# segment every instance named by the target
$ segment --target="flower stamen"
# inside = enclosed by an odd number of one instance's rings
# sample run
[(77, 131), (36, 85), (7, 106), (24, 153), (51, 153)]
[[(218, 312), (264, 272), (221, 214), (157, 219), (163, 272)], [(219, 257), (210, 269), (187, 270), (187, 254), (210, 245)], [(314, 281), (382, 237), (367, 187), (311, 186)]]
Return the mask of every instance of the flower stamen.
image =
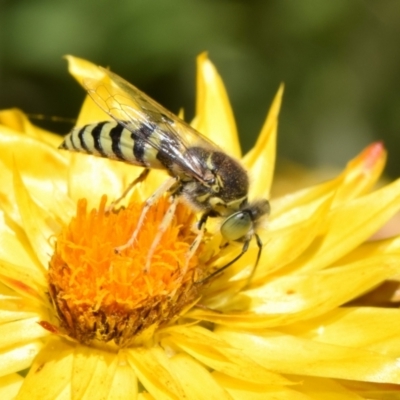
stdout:
[[(110, 212), (106, 206), (107, 197), (103, 195), (98, 210), (87, 211), (87, 203), (85, 199), (79, 200), (76, 215), (58, 237), (55, 252), (51, 260), (49, 270), (49, 282), (50, 294), (63, 328), (69, 336), (85, 344), (94, 340), (106, 342), (113, 341), (119, 346), (125, 346), (140, 341), (139, 337), (148, 337), (147, 333), (167, 324), (170, 320), (177, 316), (182, 309), (195, 302), (203, 285), (193, 284), (202, 279), (206, 273), (204, 265), (198, 255), (202, 245), (194, 252), (189, 251), (196, 235), (191, 229), (195, 220), (195, 214), (183, 204), (178, 204), (175, 214), (152, 250), (153, 239), (157, 236), (159, 227), (164, 215), (170, 204), (167, 198), (162, 198), (151, 207), (133, 245), (125, 249), (120, 253), (115, 253), (114, 248), (128, 240), (141, 214), (142, 204), (133, 201), (125, 208)], [(150, 260), (149, 255), (150, 248), (153, 252)], [(143, 267), (150, 264), (148, 271)]]

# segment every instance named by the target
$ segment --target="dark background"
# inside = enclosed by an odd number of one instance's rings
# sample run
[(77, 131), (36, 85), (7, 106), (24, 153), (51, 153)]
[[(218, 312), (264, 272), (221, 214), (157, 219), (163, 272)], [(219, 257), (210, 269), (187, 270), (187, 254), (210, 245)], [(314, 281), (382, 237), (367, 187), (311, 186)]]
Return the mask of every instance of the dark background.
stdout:
[[(329, 165), (341, 167), (371, 141), (383, 140), (389, 151), (388, 174), (393, 177), (400, 175), (400, 2), (396, 0), (270, 0), (21, 0), (0, 0), (0, 108), (19, 107), (27, 113), (76, 118), (84, 92), (67, 73), (64, 54), (72, 54), (111, 68), (176, 113), (182, 105), (188, 117), (193, 117), (195, 90), (195, 56), (206, 49), (223, 78), (233, 105), (244, 149), (249, 149), (258, 134), (270, 103), (280, 83), (284, 81), (286, 88), (280, 121), (279, 156), (312, 167)], [(72, 125), (53, 122), (48, 128), (65, 134)]]

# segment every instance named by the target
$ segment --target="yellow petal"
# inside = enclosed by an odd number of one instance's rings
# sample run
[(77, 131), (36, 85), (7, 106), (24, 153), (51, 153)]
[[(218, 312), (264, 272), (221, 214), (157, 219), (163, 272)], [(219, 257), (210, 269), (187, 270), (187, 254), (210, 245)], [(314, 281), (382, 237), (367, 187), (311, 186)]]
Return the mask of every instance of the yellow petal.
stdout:
[[(65, 57), (68, 62), (68, 68), (71, 75), (78, 81), (80, 85), (84, 87), (83, 83), (85, 79), (96, 79), (100, 80), (107, 79), (103, 71), (96, 65), (86, 60), (68, 55)], [(95, 103), (89, 96), (86, 96), (85, 100), (78, 118), (76, 125), (81, 126), (92, 123), (102, 121), (110, 120), (112, 118), (107, 114), (98, 106)]]
[(183, 354), (178, 354), (170, 359), (170, 369), (176, 380), (179, 380), (185, 394), (184, 398), (196, 400), (209, 400), (214, 399), (216, 400), (231, 399), (227, 392), (219, 385), (215, 381), (209, 371), (203, 367), (200, 363), (196, 362), (191, 358)]
[(106, 76), (104, 72), (95, 64), (83, 59), (69, 55), (65, 56), (65, 58), (68, 62), (68, 69), (71, 75), (83, 86), (83, 81), (88, 78), (102, 80)]
[(278, 118), (280, 110), (284, 87), (281, 85), (274, 99), (269, 111), (265, 122), (262, 128), (261, 133), (253, 149), (246, 154), (243, 159), (244, 164), (249, 170), (254, 182), (250, 192), (251, 197), (260, 197), (269, 199), (273, 176), (274, 172), (276, 152), (276, 142), (278, 123)]
[(75, 348), (72, 375), (72, 394), (73, 398), (85, 400), (86, 399), (106, 399), (111, 388), (117, 366), (117, 354), (110, 352), (97, 349), (96, 348), (79, 345)]
[(335, 381), (330, 379), (326, 379), (313, 377), (302, 377), (302, 382), (299, 386), (298, 390), (305, 394), (309, 395), (311, 399), (326, 400), (334, 400), (338, 399), (343, 400), (363, 400), (364, 398), (349, 390)]
[(53, 251), (48, 239), (55, 232), (53, 227), (57, 226), (57, 222), (52, 219), (48, 211), (43, 209), (36, 204), (31, 197), (23, 181), (17, 168), (15, 167), (13, 171), (14, 183), (14, 191), (23, 226), (26, 234), (42, 265), (47, 265), (49, 260), (50, 255)]
[(18, 400), (30, 400), (34, 399), (47, 400), (57, 399), (70, 385), (73, 360), (73, 353), (75, 345), (70, 342), (63, 341), (57, 338), (50, 338), (42, 350), (35, 359), (25, 380), (18, 396)]
[(157, 347), (151, 348), (139, 347), (129, 351), (128, 356), (128, 362), (136, 374), (142, 384), (149, 393), (157, 399), (174, 399), (184, 398), (185, 393), (182, 387), (169, 370), (169, 359), (161, 348)]
[[(303, 253), (316, 237), (322, 228), (332, 202), (330, 197), (327, 198), (321, 197), (321, 204), (312, 203), (308, 205), (299, 207), (292, 213), (287, 213), (281, 218), (271, 221), (268, 233), (262, 236), (264, 247), (262, 255), (254, 278), (253, 285), (266, 276), (295, 260)], [(297, 221), (298, 217), (302, 220)]]
[(15, 347), (25, 342), (29, 342), (49, 335), (49, 332), (45, 331), (38, 323), (40, 319), (36, 317), (17, 321), (15, 321), (0, 325), (0, 333), (1, 337), (0, 348)]
[(398, 274), (397, 256), (383, 256), (359, 261), (352, 264), (320, 271), (314, 271), (309, 273), (293, 274), (272, 280), (262, 287), (244, 292), (251, 297), (251, 309), (256, 314), (264, 314), (267, 321), (269, 316), (280, 315), (274, 324), (284, 324), (319, 315), (343, 304), (372, 288), (386, 279)]
[(11, 109), (7, 110), (0, 111), (0, 124), (9, 128), (19, 133), (27, 135), (40, 141), (48, 144), (53, 147), (59, 146), (60, 140), (59, 136), (50, 132), (44, 130), (32, 124), (31, 123), (24, 113), (17, 109)]
[[(22, 320), (30, 318), (37, 316), (38, 311), (36, 307), (32, 303), (31, 299), (24, 299), (18, 296), (13, 297), (2, 294), (0, 296), (0, 324), (4, 324), (11, 321)], [(12, 294), (15, 295), (15, 293)]]
[(396, 237), (373, 241), (371, 241), (364, 243), (355, 249), (351, 252), (345, 255), (340, 261), (341, 263), (345, 264), (357, 261), (358, 260), (371, 257), (374, 257), (385, 254), (389, 255), (390, 254), (400, 254), (400, 236), (396, 236)]
[(321, 198), (333, 196), (343, 182), (343, 177), (340, 176), (334, 179), (312, 187), (303, 189), (285, 196), (271, 200), (271, 215), (270, 219), (277, 219), (283, 216), (287, 219), (284, 215), (289, 212), (295, 213), (295, 215), (298, 215), (297, 208), (314, 203), (318, 204), (321, 202)]
[(138, 382), (137, 377), (133, 370), (129, 365), (126, 359), (125, 351), (120, 351), (118, 355), (119, 360), (110, 391), (108, 396), (108, 400), (119, 400), (136, 399), (138, 394)]
[(21, 386), (23, 382), (23, 377), (18, 374), (14, 373), (14, 374), (7, 375), (0, 378), (0, 398), (3, 399), (15, 399)]
[(31, 269), (25, 265), (20, 265), (9, 263), (5, 261), (0, 261), (0, 281), (17, 292), (30, 299), (31, 303), (36, 305), (45, 303), (46, 304), (48, 300), (45, 288), (47, 287), (46, 282), (45, 275), (42, 271)]
[(5, 209), (12, 214), (15, 201), (13, 197), (13, 189), (12, 172), (15, 164), (16, 164), (20, 174), (23, 175), (30, 192), (43, 205), (47, 208), (52, 206), (54, 193), (56, 189), (61, 192), (66, 193), (66, 179), (68, 166), (64, 157), (54, 148), (40, 141), (27, 136), (18, 135), (14, 131), (10, 132), (0, 127), (0, 151), (2, 155), (1, 160), (0, 192), (1, 192), (0, 202)]
[(283, 385), (292, 384), (289, 380), (279, 375), (270, 372), (260, 367), (247, 357), (245, 353), (239, 352), (211, 332), (204, 328), (198, 326), (186, 327), (175, 326), (167, 330), (171, 335), (171, 342), (211, 369), (215, 370), (234, 377), (240, 377), (242, 380), (255, 383), (273, 385)]
[[(41, 265), (35, 256), (32, 252), (28, 243), (24, 236), (25, 235), (22, 229), (14, 222), (7, 218), (7, 224), (4, 219), (0, 217), (0, 261), (14, 264), (18, 264), (24, 268), (33, 271), (40, 271)], [(44, 285), (46, 282), (42, 274), (42, 280), (38, 277)]]
[(386, 153), (381, 143), (377, 142), (369, 146), (355, 158), (349, 162), (343, 172), (338, 176), (331, 180), (309, 188), (303, 189), (291, 194), (271, 201), (272, 217), (276, 218), (289, 210), (294, 209), (301, 205), (306, 204), (328, 193), (334, 193), (334, 197), (333, 207), (345, 201), (366, 193), (373, 187), (380, 175), (384, 166), (386, 159)]
[(35, 357), (39, 352), (42, 346), (42, 342), (36, 341), (21, 346), (17, 346), (13, 348), (9, 348), (0, 352), (0, 376), (8, 375), (8, 374), (16, 372), (21, 371), (31, 366), (32, 362)]
[(329, 214), (324, 227), (324, 235), (304, 252), (300, 257), (288, 266), (286, 272), (290, 270), (298, 270), (307, 271), (320, 269), (327, 266), (347, 253), (366, 240), (382, 226), (397, 212), (400, 207), (400, 179), (381, 189), (363, 197), (347, 202), (341, 206), (334, 209)]
[(76, 126), (83, 126), (99, 122), (104, 121), (112, 120), (112, 118), (106, 113), (93, 101), (91, 97), (87, 95), (85, 98), (78, 117), (76, 122)]
[(315, 400), (308, 396), (299, 392), (294, 389), (291, 389), (284, 387), (267, 384), (250, 385), (240, 379), (240, 377), (235, 377), (227, 376), (218, 372), (214, 372), (213, 375), (219, 384), (224, 387), (232, 397), (232, 398), (240, 400)]
[(251, 289), (239, 294), (232, 301), (232, 307), (238, 304), (246, 304), (246, 311), (221, 313), (206, 309), (194, 309), (187, 313), (189, 317), (200, 320), (207, 320), (214, 323), (249, 329), (261, 329), (267, 327), (286, 325), (302, 320), (315, 317), (331, 310), (345, 303), (398, 273), (398, 256), (381, 256), (374, 258), (369, 258), (346, 266), (331, 268), (321, 271), (313, 271), (306, 273), (285, 275), (280, 278), (273, 279), (264, 285), (256, 289)]
[(206, 53), (201, 53), (197, 59), (197, 89), (196, 112), (196, 117), (192, 125), (196, 129), (222, 148), (230, 155), (240, 158), (241, 154), (240, 145), (237, 133), (237, 130), (232, 110), (227, 93), (221, 78), (213, 64), (209, 60)]
[(71, 154), (71, 162), (69, 170), (69, 195), (75, 203), (82, 198), (87, 198), (89, 209), (97, 206), (99, 197), (105, 192), (110, 200), (119, 198), (131, 181), (141, 174), (142, 168), (137, 167), (93, 156), (78, 154)]
[(382, 172), (386, 162), (387, 154), (381, 142), (377, 142), (370, 145), (355, 158), (349, 162), (341, 175), (343, 178), (343, 183), (338, 189), (335, 196), (335, 205), (367, 193), (372, 189)]
[(193, 399), (220, 399), (229, 398), (225, 392), (213, 381), (210, 373), (188, 356), (184, 354), (170, 357), (160, 348), (155, 347), (147, 349), (142, 347), (130, 351), (128, 360), (145, 388), (152, 395), (156, 398), (169, 399), (178, 399), (182, 398)]
[(234, 346), (250, 355), (253, 360), (273, 371), (283, 373), (325, 377), (387, 383), (400, 383), (400, 362), (398, 357), (389, 356), (368, 350), (320, 343), (272, 331), (263, 333), (258, 335), (244, 332), (236, 332), (218, 327), (215, 332)]
[(397, 356), (400, 345), (400, 324), (394, 323), (394, 321), (398, 321), (400, 317), (400, 310), (396, 309), (369, 307), (347, 307), (335, 309), (320, 317), (290, 325), (281, 329), (285, 333), (312, 340), (324, 343), (356, 348), (363, 348), (375, 351), (378, 353)]

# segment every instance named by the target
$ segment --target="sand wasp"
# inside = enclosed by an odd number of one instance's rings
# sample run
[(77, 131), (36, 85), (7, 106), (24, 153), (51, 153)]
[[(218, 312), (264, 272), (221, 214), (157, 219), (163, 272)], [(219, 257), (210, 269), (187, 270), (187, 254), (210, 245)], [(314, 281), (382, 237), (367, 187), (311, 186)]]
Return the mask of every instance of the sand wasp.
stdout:
[[(85, 79), (83, 84), (87, 92), (98, 106), (114, 120), (74, 128), (65, 138), (60, 148), (109, 158), (144, 167), (144, 171), (135, 183), (143, 179), (152, 168), (166, 170), (171, 177), (146, 201), (135, 231), (129, 241), (116, 250), (120, 250), (133, 244), (147, 211), (154, 202), (167, 191), (171, 194), (171, 203), (150, 250), (150, 258), (163, 232), (171, 221), (178, 201), (183, 198), (194, 210), (203, 212), (198, 224), (199, 238), (209, 217), (222, 217), (220, 232), (227, 241), (243, 242), (242, 251), (230, 262), (208, 276), (206, 280), (218, 274), (238, 260), (248, 249), (250, 241), (254, 237), (259, 248), (253, 274), (261, 255), (262, 243), (256, 231), (261, 218), (269, 213), (270, 207), (267, 199), (248, 202), (249, 180), (247, 172), (237, 161), (200, 133), (145, 94), (119, 76), (106, 69), (99, 67), (104, 79)], [(191, 248), (192, 255), (198, 245), (200, 239)], [(148, 270), (149, 264), (144, 267)]]

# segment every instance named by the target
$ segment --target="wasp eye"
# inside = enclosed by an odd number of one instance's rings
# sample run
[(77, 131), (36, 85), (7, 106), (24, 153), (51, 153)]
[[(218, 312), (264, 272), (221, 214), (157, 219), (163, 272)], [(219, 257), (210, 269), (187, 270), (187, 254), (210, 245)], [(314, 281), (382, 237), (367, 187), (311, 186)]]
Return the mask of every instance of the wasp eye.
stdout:
[(225, 239), (231, 241), (235, 241), (240, 240), (247, 235), (252, 228), (253, 222), (251, 216), (248, 212), (239, 211), (229, 216), (223, 223), (221, 227), (221, 233)]

